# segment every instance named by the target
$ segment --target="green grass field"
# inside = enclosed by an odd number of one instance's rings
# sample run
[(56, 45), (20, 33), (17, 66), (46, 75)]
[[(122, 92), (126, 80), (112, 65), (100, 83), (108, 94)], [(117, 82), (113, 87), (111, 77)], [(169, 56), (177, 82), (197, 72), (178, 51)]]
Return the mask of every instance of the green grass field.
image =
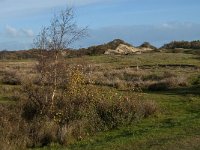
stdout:
[[(133, 125), (126, 127), (122, 127), (118, 129), (111, 131), (100, 133), (85, 140), (75, 143), (71, 145), (67, 148), (60, 147), (57, 145), (53, 145), (51, 149), (95, 149), (99, 150), (104, 149), (131, 149), (150, 149), (154, 150), (156, 149), (160, 150), (161, 149), (165, 150), (172, 149), (183, 150), (199, 149), (200, 147), (200, 87), (196, 87), (195, 89), (191, 90), (191, 93), (196, 92), (196, 94), (190, 94), (190, 89), (186, 89), (188, 94), (180, 93), (175, 91), (171, 91), (155, 93), (144, 93), (144, 99), (151, 99), (155, 100), (158, 104), (160, 108), (159, 113), (149, 118), (133, 123)], [(48, 149), (49, 147), (45, 148)]]
[[(42, 148), (43, 149), (67, 149), (83, 149), (100, 150), (105, 149), (109, 150), (113, 149), (136, 150), (150, 150), (148, 149), (157, 150), (196, 150), (200, 149), (200, 86), (199, 82), (200, 68), (200, 61), (199, 56), (191, 54), (179, 53), (146, 53), (141, 55), (113, 56), (107, 56), (103, 55), (99, 56), (87, 56), (80, 58), (72, 58), (68, 59), (68, 63), (80, 63), (96, 65), (106, 70), (109, 69), (113, 69), (134, 68), (138, 65), (140, 70), (148, 73), (149, 72), (156, 74), (160, 74), (166, 72), (166, 71), (181, 75), (186, 75), (190, 84), (185, 87), (172, 88), (168, 90), (149, 92), (151, 91), (142, 91), (142, 100), (154, 100), (158, 106), (158, 112), (154, 115), (136, 122), (129, 126), (123, 126), (111, 131), (101, 132), (80, 141), (73, 143), (66, 147), (60, 146), (57, 144), (53, 144), (51, 146)], [(112, 89), (127, 95), (135, 95), (134, 91), (116, 89), (112, 87), (105, 87), (101, 85), (95, 85), (101, 88), (112, 88)], [(11, 101), (7, 95), (1, 92), (0, 95), (0, 103), (5, 103)], [(15, 66), (19, 63), (18, 67), (23, 61), (10, 65), (10, 68), (15, 69)], [(9, 62), (0, 62), (2, 66)], [(5, 85), (1, 84), (1, 90)], [(30, 62), (26, 60), (24, 61), (30, 63)]]

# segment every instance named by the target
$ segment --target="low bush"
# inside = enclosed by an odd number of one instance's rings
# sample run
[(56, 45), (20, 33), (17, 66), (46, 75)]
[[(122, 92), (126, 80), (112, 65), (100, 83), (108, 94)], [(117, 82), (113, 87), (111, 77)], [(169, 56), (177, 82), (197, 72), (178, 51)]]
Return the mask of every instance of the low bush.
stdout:
[(21, 80), (20, 79), (17, 75), (16, 72), (12, 71), (6, 71), (8, 72), (4, 72), (4, 74), (1, 80), (1, 81), (3, 84), (14, 85), (20, 85), (21, 84)]
[(148, 90), (153, 91), (159, 91), (171, 89), (179, 87), (184, 87), (188, 85), (189, 83), (187, 78), (182, 76), (183, 77), (174, 77), (166, 78), (164, 79), (153, 83), (148, 86)]
[(32, 83), (30, 80), (23, 84), (21, 99), (16, 105), (10, 108), (2, 108), (0, 115), (1, 123), (0, 130), (1, 136), (0, 141), (0, 145), (3, 145), (3, 149), (19, 149), (37, 147), (42, 147), (54, 143), (58, 143), (62, 145), (67, 145), (76, 141), (81, 140), (90, 135), (93, 135), (98, 132), (114, 129), (123, 125), (125, 126), (135, 122), (135, 121), (153, 114), (157, 111), (157, 106), (152, 102), (142, 101), (139, 95), (135, 94), (135, 96), (127, 96), (111, 91), (105, 90), (89, 84), (85, 84), (84, 77), (81, 71), (73, 67), (67, 75), (67, 78), (65, 83), (57, 89), (56, 97), (53, 106), (49, 93), (53, 91), (50, 86), (46, 85), (43, 86)]
[(158, 91), (167, 90), (169, 87), (169, 83), (165, 82), (157, 82), (155, 83), (154, 83), (150, 85), (149, 84), (148, 90), (153, 91)]
[(193, 78), (192, 84), (195, 85), (200, 85), (200, 75), (198, 76), (194, 79)]

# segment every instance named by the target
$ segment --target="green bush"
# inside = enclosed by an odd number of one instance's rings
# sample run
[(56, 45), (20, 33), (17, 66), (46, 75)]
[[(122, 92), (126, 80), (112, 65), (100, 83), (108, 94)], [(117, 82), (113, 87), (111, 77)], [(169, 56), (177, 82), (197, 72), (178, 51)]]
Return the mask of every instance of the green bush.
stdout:
[(195, 78), (192, 82), (193, 85), (200, 85), (200, 76), (199, 76)]

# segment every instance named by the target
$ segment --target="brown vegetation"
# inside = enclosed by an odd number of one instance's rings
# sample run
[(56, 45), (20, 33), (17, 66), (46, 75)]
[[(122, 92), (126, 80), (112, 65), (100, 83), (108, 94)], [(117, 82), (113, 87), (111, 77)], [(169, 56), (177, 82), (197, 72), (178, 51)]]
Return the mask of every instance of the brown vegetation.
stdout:
[[(130, 44), (120, 39), (114, 39), (113, 41), (103, 44), (86, 48), (82, 48), (77, 50), (74, 50), (67, 48), (62, 49), (64, 57), (79, 57), (87, 55), (91, 56), (92, 55), (100, 55), (105, 53), (108, 49), (114, 50), (120, 45), (124, 45), (132, 48), (133, 46)], [(37, 59), (41, 54), (39, 53), (41, 52), (36, 49), (32, 49), (32, 50), (12, 51), (1, 51), (0, 54), (0, 60), (11, 60), (32, 59)], [(157, 48), (146, 42), (142, 44), (142, 45), (134, 49), (142, 49), (140, 50), (147, 49), (154, 50)], [(47, 46), (45, 49), (47, 50)]]
[[(0, 141), (1, 149), (23, 149), (37, 147), (42, 147), (54, 143), (58, 143), (62, 145), (66, 145), (82, 139), (97, 132), (102, 131), (111, 130), (123, 125), (128, 125), (140, 119), (153, 114), (157, 111), (157, 107), (155, 103), (151, 101), (147, 102), (141, 100), (139, 95), (135, 94), (134, 97), (123, 95), (117, 92), (102, 89), (88, 83), (85, 79), (85, 71), (88, 70), (81, 65), (68, 65), (65, 60), (62, 54), (64, 49), (72, 42), (80, 38), (84, 33), (84, 29), (82, 30), (77, 29), (73, 21), (73, 16), (71, 8), (61, 12), (61, 14), (52, 19), (50, 26), (46, 28), (43, 28), (36, 40), (36, 45), (39, 52), (37, 64), (34, 66), (32, 71), (33, 75), (19, 78), (15, 72), (4, 72), (5, 75), (2, 79), (2, 83), (7, 84), (22, 84), (17, 88), (20, 94), (16, 95), (16, 103), (9, 105), (0, 104)], [(72, 32), (73, 34), (69, 36)]]
[(200, 41), (198, 40), (194, 41), (190, 41), (192, 42), (184, 41), (173, 41), (167, 44), (165, 44), (160, 48), (167, 49), (174, 49), (178, 48), (189, 49), (200, 49)]
[(90, 85), (84, 83), (84, 78), (79, 66), (77, 67), (68, 68), (66, 71), (66, 82), (61, 82), (53, 105), (50, 93), (52, 89), (51, 88), (50, 83), (44, 86), (32, 83), (29, 78), (22, 86), (20, 97), (16, 104), (17, 105), (1, 106), (1, 127), (0, 131), (2, 136), (1, 137), (0, 142), (4, 149), (14, 148), (14, 149), (30, 147), (35, 147), (47, 145), (52, 142), (56, 142), (62, 144), (68, 144), (76, 140), (80, 140), (89, 135), (94, 134), (99, 131), (109, 130), (123, 125), (127, 125), (132, 123), (143, 117), (146, 117), (152, 114), (158, 109), (154, 102), (145, 102), (140, 100), (139, 96), (132, 97), (128, 97), (115, 92), (105, 90), (105, 91), (100, 88)]
[[(87, 82), (98, 85), (110, 86), (121, 90), (134, 90), (138, 91), (143, 90), (154, 90), (152, 91), (159, 90), (164, 90), (171, 89), (179, 87), (184, 87), (188, 85), (189, 84), (189, 80), (188, 80), (186, 75), (178, 75), (168, 72), (164, 72), (161, 74), (156, 74), (150, 71), (141, 69), (139, 70), (132, 68), (113, 69), (111, 68), (104, 69), (102, 68), (100, 69), (101, 66), (90, 66), (87, 70), (91, 70), (88, 75)], [(97, 68), (99, 69), (94, 69)]]

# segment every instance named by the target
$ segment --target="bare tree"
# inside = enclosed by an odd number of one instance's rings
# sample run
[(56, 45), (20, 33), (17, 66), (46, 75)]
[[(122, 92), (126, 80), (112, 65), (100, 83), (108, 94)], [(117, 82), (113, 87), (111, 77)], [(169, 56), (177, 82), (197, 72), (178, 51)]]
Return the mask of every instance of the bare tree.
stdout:
[(35, 41), (35, 44), (36, 48), (41, 49), (57, 51), (60, 51), (64, 49), (69, 48), (70, 45), (76, 41), (80, 39), (86, 35), (86, 28), (79, 28), (74, 20), (74, 13), (72, 8), (68, 8), (66, 9), (59, 12), (61, 13), (55, 14), (54, 15), (54, 16), (50, 23), (50, 26), (44, 27), (42, 29)]
[(57, 90), (63, 80), (63, 76), (65, 69), (66, 65), (64, 63), (62, 52), (68, 48), (72, 44), (76, 41), (86, 36), (86, 29), (88, 28), (79, 28), (74, 20), (74, 13), (72, 8), (68, 8), (66, 9), (59, 12), (61, 13), (55, 14), (54, 15), (54, 16), (50, 22), (50, 25), (46, 27), (43, 27), (41, 31), (35, 40), (35, 47), (41, 52), (38, 61), (37, 69), (39, 74), (40, 74), (40, 78), (39, 81), (41, 86), (43, 86), (48, 87), (46, 86), (47, 84), (49, 88), (48, 92), (45, 97), (47, 102), (51, 101), (50, 104), (50, 109), (52, 110), (54, 106), (55, 97), (57, 93)]

